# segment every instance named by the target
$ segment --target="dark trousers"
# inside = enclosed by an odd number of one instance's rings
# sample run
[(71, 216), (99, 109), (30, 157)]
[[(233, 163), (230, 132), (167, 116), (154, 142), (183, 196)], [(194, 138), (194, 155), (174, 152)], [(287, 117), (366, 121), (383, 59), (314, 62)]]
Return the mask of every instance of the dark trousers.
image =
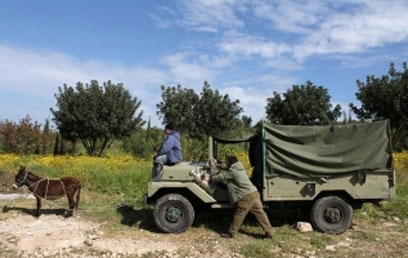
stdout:
[(263, 209), (263, 206), (261, 201), (259, 192), (255, 192), (246, 196), (237, 202), (232, 223), (231, 223), (229, 231), (232, 235), (236, 234), (241, 226), (248, 212), (250, 212), (254, 215), (266, 234), (272, 235), (272, 227), (270, 223), (269, 219), (267, 215)]

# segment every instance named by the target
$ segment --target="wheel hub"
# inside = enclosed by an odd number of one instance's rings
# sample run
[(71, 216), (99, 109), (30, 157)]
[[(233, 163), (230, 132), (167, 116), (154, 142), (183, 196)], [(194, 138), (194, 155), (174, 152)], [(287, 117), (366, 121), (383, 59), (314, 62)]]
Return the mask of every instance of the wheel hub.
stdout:
[(181, 215), (181, 210), (176, 207), (169, 207), (171, 208), (167, 209), (165, 216), (166, 220), (172, 223), (177, 223)]
[(327, 208), (324, 214), (325, 219), (327, 222), (332, 224), (337, 223), (341, 220), (341, 213), (339, 209), (335, 208)]

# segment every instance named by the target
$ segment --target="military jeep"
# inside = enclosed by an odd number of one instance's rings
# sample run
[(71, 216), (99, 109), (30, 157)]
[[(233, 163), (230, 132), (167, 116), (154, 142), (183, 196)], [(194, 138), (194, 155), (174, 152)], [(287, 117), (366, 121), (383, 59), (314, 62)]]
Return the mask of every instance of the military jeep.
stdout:
[(352, 225), (353, 210), (358, 209), (366, 202), (376, 203), (393, 198), (395, 194), (395, 174), (393, 166), (389, 120), (369, 123), (322, 126), (290, 126), (274, 125), (263, 122), (255, 135), (242, 139), (225, 139), (209, 138), (209, 160), (205, 162), (181, 162), (173, 166), (164, 166), (161, 182), (149, 182), (146, 198), (147, 203), (154, 203), (153, 218), (155, 226), (162, 232), (175, 233), (186, 231), (194, 221), (195, 209), (198, 205), (210, 208), (233, 208), (228, 199), (227, 187), (223, 183), (214, 184), (201, 180), (203, 175), (219, 172), (212, 160), (217, 157), (217, 145), (249, 142), (248, 154), (252, 169), (250, 178), (260, 193), (264, 205), (273, 207), (294, 206), (306, 211), (314, 228), (319, 231), (334, 234), (344, 233)]

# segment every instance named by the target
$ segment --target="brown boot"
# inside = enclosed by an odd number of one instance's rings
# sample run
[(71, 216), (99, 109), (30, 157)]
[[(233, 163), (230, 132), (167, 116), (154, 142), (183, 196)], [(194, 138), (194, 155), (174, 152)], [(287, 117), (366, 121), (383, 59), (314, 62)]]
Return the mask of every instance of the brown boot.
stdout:
[(227, 232), (228, 233), (222, 233), (219, 235), (223, 238), (233, 238), (234, 237), (231, 233)]
[(266, 232), (265, 233), (264, 237), (267, 238), (268, 238), (272, 239), (273, 237), (273, 236), (272, 232), (268, 232), (270, 231)]

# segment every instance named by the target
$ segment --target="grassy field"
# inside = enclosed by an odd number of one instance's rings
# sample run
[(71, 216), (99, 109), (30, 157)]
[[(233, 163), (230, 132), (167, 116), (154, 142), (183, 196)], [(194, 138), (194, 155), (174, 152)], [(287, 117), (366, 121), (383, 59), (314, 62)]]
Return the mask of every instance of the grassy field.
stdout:
[[(249, 216), (235, 240), (223, 240), (218, 237), (219, 233), (225, 231), (232, 218), (232, 210), (197, 211), (195, 221), (191, 229), (182, 234), (157, 234), (151, 216), (151, 207), (145, 207), (142, 200), (151, 172), (151, 161), (139, 159), (124, 154), (120, 154), (99, 158), (80, 156), (73, 157), (69, 156), (54, 157), (50, 156), (20, 156), (8, 154), (0, 155), (0, 177), (16, 171), (21, 165), (25, 165), (28, 169), (41, 176), (54, 177), (71, 176), (79, 178), (84, 186), (79, 213), (82, 218), (103, 223), (103, 230), (116, 237), (118, 234), (131, 237), (149, 232), (153, 234), (142, 237), (165, 238), (186, 247), (177, 249), (178, 257), (199, 257), (199, 253), (215, 257), (217, 251), (249, 257), (376, 257), (408, 257), (408, 190), (408, 152), (394, 154), (395, 167), (397, 174), (397, 194), (396, 198), (379, 206), (368, 204), (355, 213), (353, 229), (341, 235), (329, 235), (316, 232), (301, 233), (291, 228), (291, 225), (297, 221), (306, 219), (298, 209), (268, 210), (275, 231), (275, 237), (271, 240), (258, 239), (263, 231), (253, 218)], [(25, 201), (20, 204), (23, 211), (32, 212), (35, 205), (35, 201)], [(2, 213), (0, 219), (11, 215), (5, 204), (1, 204)], [(155, 257), (169, 254), (149, 253), (143, 257)], [(57, 201), (55, 205), (65, 207), (65, 200)], [(11, 185), (13, 177), (7, 177), (9, 181), (2, 184)], [(196, 256), (192, 252), (191, 245), (195, 248)]]

